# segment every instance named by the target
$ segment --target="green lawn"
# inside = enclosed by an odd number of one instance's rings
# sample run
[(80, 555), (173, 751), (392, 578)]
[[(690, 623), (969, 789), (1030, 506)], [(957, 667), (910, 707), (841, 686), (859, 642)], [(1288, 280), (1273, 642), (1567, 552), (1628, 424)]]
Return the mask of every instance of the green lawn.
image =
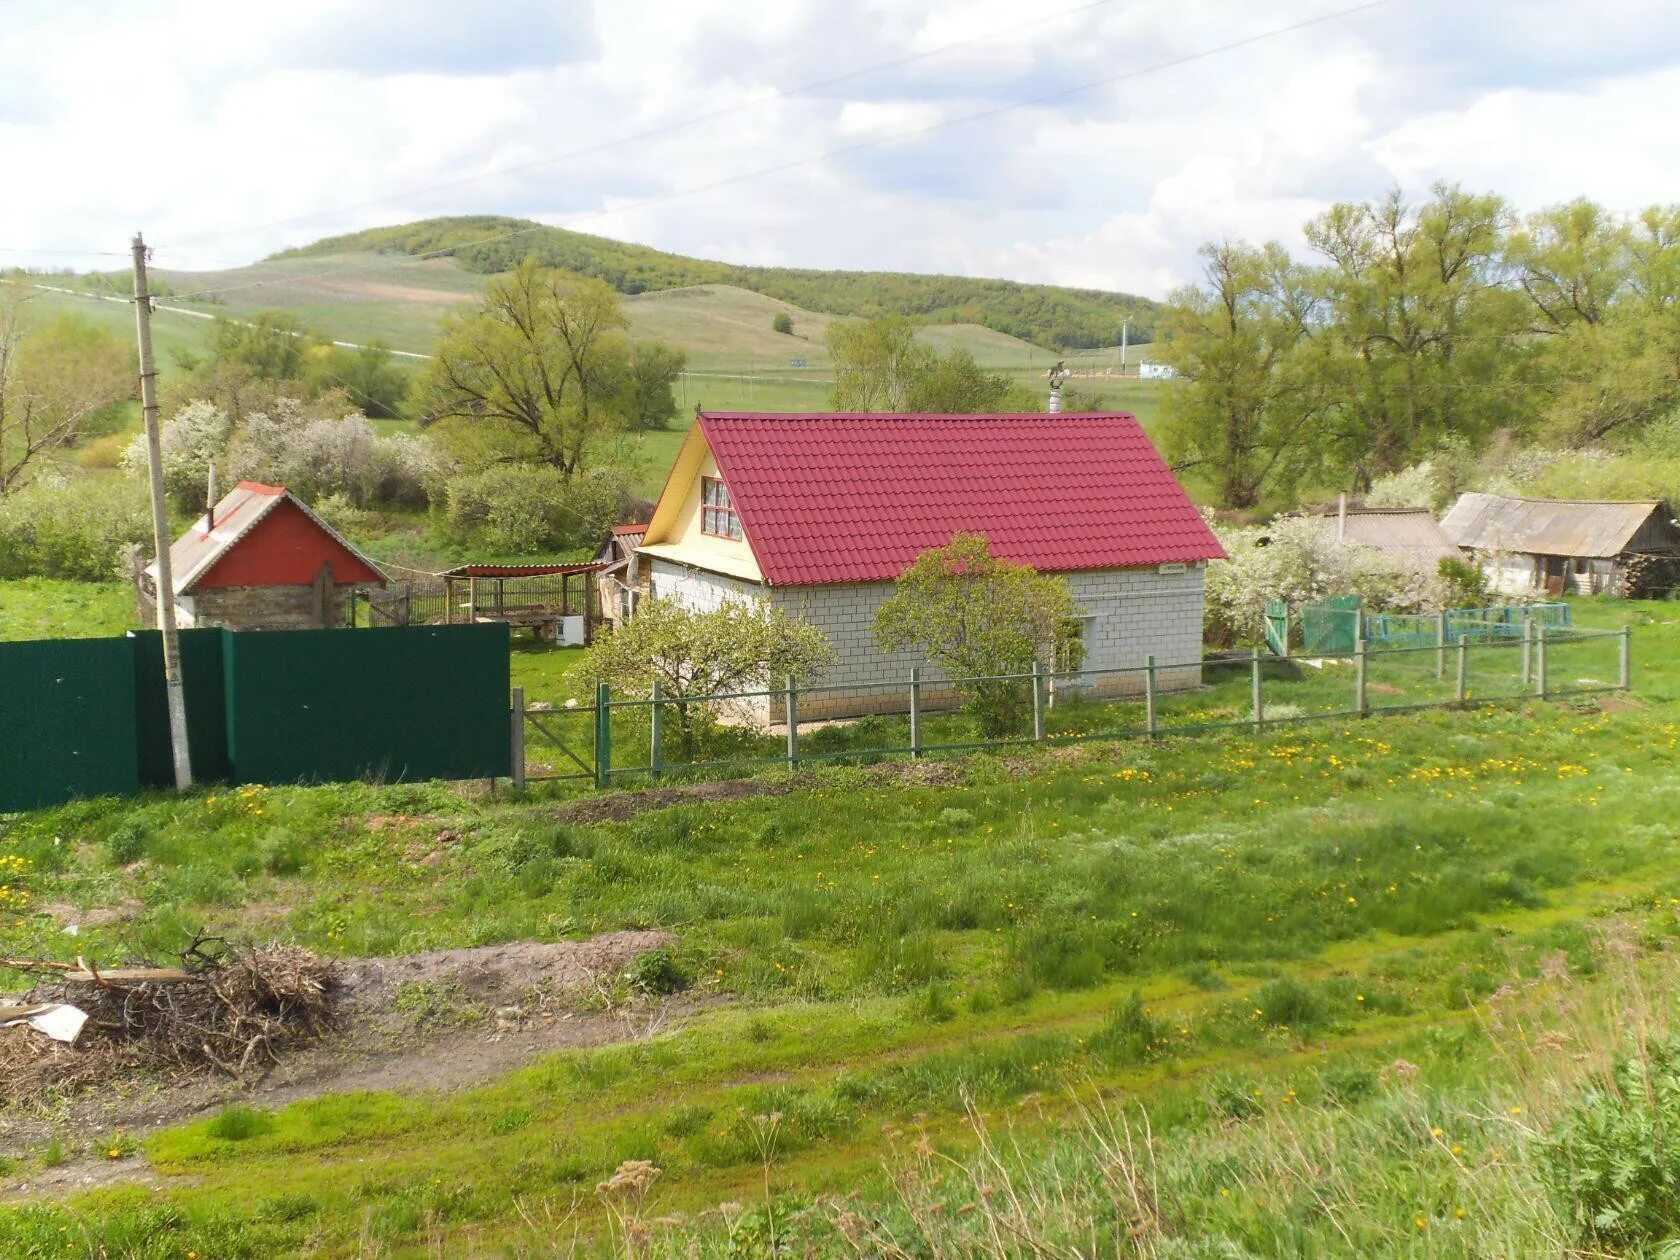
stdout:
[(124, 584), (103, 584), (33, 578), (0, 582), (0, 641), (57, 638), (80, 638), (116, 635), (138, 627), (136, 600), (132, 588)]
[[(1680, 605), (1578, 604), (1583, 624), (1636, 624), (1633, 701), (1491, 706), (1148, 743), (1100, 743), (952, 759), (923, 774), (897, 764), (773, 775), (789, 794), (668, 808), (619, 822), (564, 822), (552, 797), (472, 799), (441, 785), (286, 788), (80, 804), (13, 820), (0, 836), (32, 904), (140, 902), (132, 919), (57, 938), (26, 911), (0, 921), (0, 954), (26, 947), (103, 958), (138, 945), (162, 953), (190, 927), (253, 924), (332, 954), (370, 954), (665, 925), (696, 993), (729, 1000), (644, 1043), (551, 1056), (494, 1083), (447, 1096), (350, 1094), (292, 1105), (237, 1139), (195, 1123), (154, 1135), (117, 1161), (150, 1167), (158, 1181), (0, 1213), (9, 1254), (539, 1254), (575, 1231), (605, 1248), (627, 1210), (672, 1254), (770, 1255), (770, 1230), (797, 1254), (859, 1254), (846, 1233), (932, 1254), (931, 1232), (989, 1225), (1014, 1194), (1024, 1221), (1052, 1241), (1139, 1230), (1189, 1256), (1235, 1241), (1255, 1255), (1556, 1255), (1564, 1225), (1541, 1191), (1538, 1151), (1573, 1082), (1617, 1045), (1612, 1022), (1662, 1006), (1679, 884), (1672, 766), (1680, 734)], [(663, 1172), (643, 1206), (595, 1189), (624, 1159), (651, 1159)], [(515, 676), (557, 698), (575, 653), (520, 651)], [(403, 828), (367, 828), (373, 814), (406, 819)], [(1160, 1218), (1136, 1219), (1144, 1190)], [(1142, 1106), (1157, 1144), (1144, 1154)]]

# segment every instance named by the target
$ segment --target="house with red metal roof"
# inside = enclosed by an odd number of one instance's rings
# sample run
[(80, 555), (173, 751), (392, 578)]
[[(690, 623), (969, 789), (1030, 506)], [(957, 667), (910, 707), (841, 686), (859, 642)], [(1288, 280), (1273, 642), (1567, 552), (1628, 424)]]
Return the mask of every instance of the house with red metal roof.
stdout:
[[(386, 585), (385, 575), (296, 496), (283, 488), (242, 480), (171, 545), (170, 558), (178, 623), (184, 627), (222, 627), (232, 629), (300, 629), (346, 625), (348, 601), (353, 591)], [(155, 608), (157, 568), (155, 560), (141, 575), (141, 600)]]
[(840, 656), (799, 711), (812, 719), (903, 709), (910, 668), (921, 668), (926, 704), (955, 701), (935, 670), (914, 652), (882, 653), (874, 642), (873, 619), (896, 579), (923, 551), (947, 544), (959, 531), (984, 535), (994, 554), (1066, 578), (1083, 613), (1084, 685), (1102, 693), (1141, 689), (1140, 675), (1102, 671), (1138, 669), (1155, 657), (1162, 688), (1199, 684), (1205, 563), (1224, 554), (1207, 524), (1133, 417), (1126, 413), (950, 415), (717, 413), (700, 413), (678, 454), (636, 554), (654, 597), (708, 609), (730, 599), (768, 600), (824, 629)]

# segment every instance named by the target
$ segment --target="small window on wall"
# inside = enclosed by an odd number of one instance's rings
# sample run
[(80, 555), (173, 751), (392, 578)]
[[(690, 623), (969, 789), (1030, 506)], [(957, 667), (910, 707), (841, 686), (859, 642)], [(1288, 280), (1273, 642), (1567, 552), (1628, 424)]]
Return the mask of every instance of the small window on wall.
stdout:
[(743, 535), (738, 515), (733, 508), (728, 489), (722, 480), (705, 476), (702, 480), (702, 533), (739, 540)]

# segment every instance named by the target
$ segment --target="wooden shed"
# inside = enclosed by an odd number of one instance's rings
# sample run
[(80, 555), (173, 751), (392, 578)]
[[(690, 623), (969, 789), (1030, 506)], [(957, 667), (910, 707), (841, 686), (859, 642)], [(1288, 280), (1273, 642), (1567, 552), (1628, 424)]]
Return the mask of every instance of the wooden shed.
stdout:
[(1674, 584), (1680, 577), (1680, 529), (1668, 504), (1658, 500), (1594, 501), (1519, 498), (1468, 492), (1460, 497), (1441, 522), (1442, 532), (1479, 564), (1495, 590), (1510, 594), (1606, 594), (1635, 596)]
[(631, 618), (638, 602), (650, 594), (651, 583), (647, 570), (638, 563), (637, 552), (646, 535), (647, 523), (615, 524), (595, 554), (595, 562), (603, 566), (597, 576), (599, 605), (602, 619), (616, 629)]
[[(238, 630), (327, 628), (345, 625), (351, 592), (386, 586), (385, 575), (297, 497), (283, 488), (243, 480), (172, 544), (170, 554), (177, 621), (183, 627), (219, 627)], [(156, 611), (157, 567), (155, 559), (138, 578), (141, 602)]]

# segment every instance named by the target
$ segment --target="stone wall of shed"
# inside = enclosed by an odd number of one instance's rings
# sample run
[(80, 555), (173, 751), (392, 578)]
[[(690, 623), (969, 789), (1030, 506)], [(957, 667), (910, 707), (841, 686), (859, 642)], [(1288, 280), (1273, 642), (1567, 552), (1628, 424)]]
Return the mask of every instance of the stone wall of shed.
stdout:
[[(961, 699), (920, 652), (883, 652), (876, 646), (872, 626), (878, 608), (892, 594), (892, 583), (882, 582), (799, 587), (771, 587), (654, 560), (652, 572), (653, 597), (675, 599), (694, 609), (713, 609), (727, 599), (765, 599), (819, 627), (830, 640), (841, 659), (800, 693), (799, 716), (802, 721), (907, 711), (910, 669), (921, 668), (923, 705), (930, 710), (956, 707)], [(1088, 616), (1087, 653), (1077, 689), (1100, 696), (1141, 695), (1145, 681), (1141, 672), (1151, 654), (1157, 661), (1159, 688), (1170, 691), (1200, 685), (1205, 571), (1194, 564), (1177, 573), (1145, 569), (1092, 571), (1067, 575), (1076, 603)], [(765, 704), (764, 720), (783, 721), (780, 704)]]
[(327, 597), (327, 616), (323, 618), (317, 607), (316, 587), (288, 585), (212, 588), (199, 590), (181, 600), (177, 607), (190, 613), (192, 625), (199, 627), (220, 627), (236, 630), (314, 629), (347, 625), (349, 601), (354, 588), (334, 586)]

